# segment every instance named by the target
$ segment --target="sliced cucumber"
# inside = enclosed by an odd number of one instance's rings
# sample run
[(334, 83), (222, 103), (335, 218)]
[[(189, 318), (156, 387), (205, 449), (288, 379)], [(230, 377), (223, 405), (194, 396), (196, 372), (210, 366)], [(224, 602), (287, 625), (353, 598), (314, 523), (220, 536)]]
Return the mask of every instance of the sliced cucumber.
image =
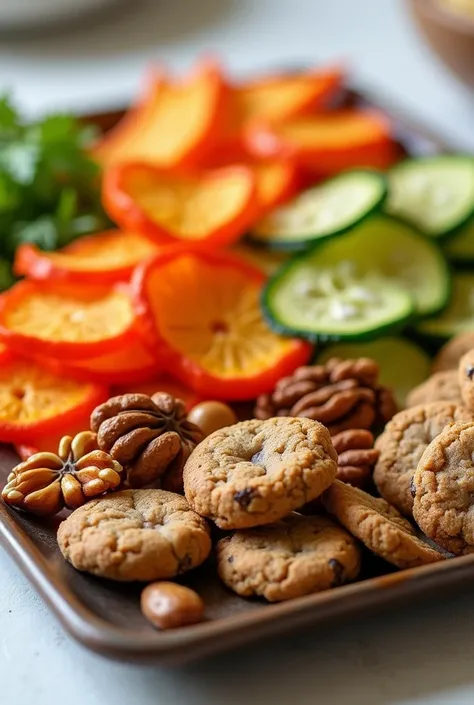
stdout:
[(404, 408), (407, 394), (430, 375), (432, 361), (430, 357), (420, 346), (404, 338), (387, 337), (365, 343), (337, 343), (324, 348), (317, 358), (317, 362), (324, 362), (333, 357), (340, 357), (346, 359), (361, 357), (369, 357), (377, 361), (380, 367), (380, 382), (394, 390), (399, 407)]
[(287, 204), (275, 209), (256, 225), (250, 233), (251, 239), (276, 249), (301, 250), (321, 239), (340, 234), (353, 226), (382, 205), (387, 193), (386, 178), (374, 171), (360, 169), (345, 172), (305, 191)]
[(437, 155), (435, 156), (405, 160), (392, 168), (388, 173), (389, 187), (389, 195), (385, 204), (385, 211), (389, 214), (400, 218), (414, 225), (425, 234), (434, 238), (442, 238), (452, 233), (462, 226), (474, 214), (474, 158), (466, 155)]
[(417, 326), (417, 330), (421, 333), (436, 338), (447, 338), (468, 331), (474, 331), (474, 273), (462, 272), (458, 272), (453, 277), (452, 296), (447, 308), (438, 316), (434, 318), (430, 318), (423, 321)]
[(474, 220), (470, 220), (455, 236), (443, 244), (443, 250), (448, 259), (452, 262), (458, 265), (470, 265), (474, 264)]
[(450, 293), (450, 274), (442, 253), (436, 245), (415, 232), (408, 226), (384, 216), (376, 216), (364, 222), (345, 235), (322, 243), (308, 253), (294, 257), (271, 279), (264, 292), (263, 304), (267, 317), (275, 329), (316, 340), (343, 339), (370, 339), (403, 324), (414, 314), (427, 315), (438, 311), (447, 303)]
[(289, 259), (290, 254), (282, 252), (276, 252), (260, 246), (253, 246), (249, 244), (244, 244), (240, 243), (232, 248), (232, 251), (248, 262), (260, 268), (263, 272), (269, 276), (273, 275), (281, 266), (285, 262)]

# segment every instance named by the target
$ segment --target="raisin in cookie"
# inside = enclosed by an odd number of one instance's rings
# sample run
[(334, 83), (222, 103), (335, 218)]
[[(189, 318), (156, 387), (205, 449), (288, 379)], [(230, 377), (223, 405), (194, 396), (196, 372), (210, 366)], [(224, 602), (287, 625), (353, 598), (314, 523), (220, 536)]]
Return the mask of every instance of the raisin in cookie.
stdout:
[(275, 524), (235, 532), (232, 536), (222, 539), (217, 546), (218, 572), (224, 583), (239, 595), (246, 597), (257, 595), (265, 597), (268, 601), (281, 601), (336, 587), (356, 578), (360, 569), (360, 550), (352, 536), (328, 518), (321, 516), (306, 517), (293, 513)]
[(374, 470), (374, 481), (382, 497), (395, 506), (406, 516), (412, 515), (413, 498), (410, 489), (410, 484), (418, 463), (425, 449), (447, 424), (457, 421), (469, 421), (474, 418), (468, 410), (451, 402), (434, 402), (429, 404), (416, 406), (400, 412), (388, 423), (383, 433), (377, 440), (375, 446), (381, 453)]
[(457, 404), (462, 404), (460, 387), (458, 377), (458, 373), (456, 369), (436, 372), (426, 380), (411, 390), (411, 392), (407, 395), (406, 406), (409, 407), (440, 401), (450, 401)]
[(150, 489), (152, 490), (126, 490), (104, 498), (91, 501), (75, 511), (60, 525), (57, 538), (62, 555), (78, 570), (89, 572), (95, 575), (121, 581), (148, 581), (174, 577), (202, 563), (207, 557), (211, 548), (210, 532), (205, 520), (194, 512), (183, 497), (167, 491)]
[(323, 494), (323, 502), (328, 511), (338, 519), (343, 526), (366, 545), (374, 553), (399, 568), (411, 568), (442, 560), (444, 556), (417, 538), (410, 523), (400, 515), (396, 509), (384, 500), (375, 498), (361, 490), (336, 480), (334, 484)]
[(265, 420), (255, 420), (246, 421), (216, 431), (199, 444), (186, 463), (183, 474), (185, 495), (192, 508), (201, 515), (210, 518), (222, 529), (237, 529), (268, 524), (278, 520), (317, 497), (331, 484), (337, 474), (337, 456), (328, 431), (323, 425), (310, 419), (281, 417)]
[(474, 331), (459, 334), (450, 340), (440, 349), (433, 362), (432, 373), (452, 369), (457, 369), (460, 360), (463, 355), (474, 347)]
[(457, 555), (474, 552), (474, 423), (455, 423), (445, 428), (426, 449), (419, 463), (413, 479), (414, 504), (413, 511), (415, 519), (422, 530), (441, 547)]

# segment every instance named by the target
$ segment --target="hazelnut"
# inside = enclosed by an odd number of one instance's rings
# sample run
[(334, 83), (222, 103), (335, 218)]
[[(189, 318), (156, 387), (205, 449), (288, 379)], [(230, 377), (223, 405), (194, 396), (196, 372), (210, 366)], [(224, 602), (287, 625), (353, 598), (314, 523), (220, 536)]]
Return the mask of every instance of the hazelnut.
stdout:
[(203, 620), (204, 608), (204, 603), (199, 595), (191, 589), (177, 583), (161, 581), (149, 584), (141, 593), (141, 610), (146, 619), (159, 629), (167, 629), (180, 627), (197, 623)]
[(225, 403), (218, 401), (205, 401), (196, 405), (189, 413), (187, 417), (188, 421), (198, 426), (202, 431), (206, 437), (215, 431), (235, 424), (238, 420), (233, 410)]

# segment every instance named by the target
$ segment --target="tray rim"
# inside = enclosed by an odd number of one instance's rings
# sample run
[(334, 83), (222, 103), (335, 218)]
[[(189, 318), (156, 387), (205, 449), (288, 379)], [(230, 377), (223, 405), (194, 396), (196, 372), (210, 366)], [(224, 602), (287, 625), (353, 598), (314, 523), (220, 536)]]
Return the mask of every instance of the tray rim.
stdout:
[[(259, 608), (204, 622), (177, 630), (155, 631), (145, 634), (127, 631), (125, 627), (116, 627), (88, 609), (72, 591), (58, 588), (58, 579), (48, 568), (46, 560), (25, 531), (16, 521), (14, 511), (0, 503), (0, 541), (7, 552), (38, 591), (67, 632), (80, 643), (102, 655), (121, 660), (151, 660), (189, 662), (220, 650), (222, 644), (216, 645), (218, 637), (232, 635), (231, 643), (225, 645), (225, 651), (253, 640), (252, 627), (259, 626), (258, 639), (308, 624), (312, 619), (328, 621), (334, 614), (336, 618), (353, 611), (352, 598), (375, 598), (370, 601), (371, 607), (381, 607), (388, 602), (387, 592), (397, 600), (430, 592), (463, 579), (474, 578), (474, 553), (416, 568), (407, 569), (345, 585), (336, 589), (276, 603), (262, 603)], [(327, 609), (326, 615), (318, 615), (314, 608)], [(364, 606), (369, 600), (361, 599), (359, 605)], [(198, 646), (199, 653), (192, 652)], [(338, 609), (343, 602), (344, 609)]]
[[(442, 562), (367, 579), (331, 590), (273, 604), (262, 603), (261, 607), (175, 630), (150, 632), (145, 634), (115, 626), (92, 611), (70, 590), (59, 587), (60, 581), (48, 567), (48, 562), (28, 534), (15, 518), (15, 512), (0, 502), (0, 543), (47, 604), (65, 630), (81, 644), (104, 656), (120, 660), (167, 663), (188, 662), (259, 639), (301, 627), (317, 620), (328, 622), (355, 611), (354, 600), (362, 607), (370, 604), (371, 609), (375, 609), (436, 590), (444, 586), (462, 583), (463, 579), (474, 578), (474, 554), (451, 558)], [(405, 128), (434, 143), (439, 151), (456, 151), (460, 148), (406, 114), (377, 93), (349, 85), (348, 93), (386, 114), (391, 121), (399, 121)], [(100, 113), (78, 115), (79, 119), (98, 124), (102, 120), (118, 119), (126, 108), (108, 109)], [(218, 637), (228, 637), (224, 645)], [(254, 627), (258, 627), (258, 635), (253, 634)]]

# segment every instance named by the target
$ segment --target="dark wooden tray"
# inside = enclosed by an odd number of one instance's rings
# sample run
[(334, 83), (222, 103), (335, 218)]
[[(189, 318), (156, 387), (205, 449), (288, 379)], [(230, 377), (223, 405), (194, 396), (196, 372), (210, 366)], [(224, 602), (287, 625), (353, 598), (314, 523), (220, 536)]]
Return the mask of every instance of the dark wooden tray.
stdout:
[[(206, 603), (206, 622), (175, 631), (159, 632), (153, 629), (141, 615), (139, 607), (140, 586), (118, 584), (77, 572), (61, 558), (55, 536), (62, 515), (52, 520), (36, 520), (9, 509), (0, 501), (0, 540), (21, 569), (35, 586), (68, 632), (81, 643), (105, 656), (118, 659), (148, 662), (182, 663), (220, 652), (265, 637), (269, 637), (317, 622), (331, 622), (339, 618), (364, 616), (369, 611), (413, 600), (419, 596), (425, 600), (428, 594), (464, 587), (474, 579), (474, 555), (457, 558), (421, 568), (396, 572), (390, 566), (368, 554), (364, 556), (362, 580), (354, 584), (310, 596), (272, 605), (256, 600), (244, 600), (226, 589), (218, 580), (211, 558), (206, 565), (186, 576), (186, 582), (201, 594)], [(362, 102), (381, 107), (391, 117), (402, 151), (416, 155), (452, 149), (443, 140), (415, 125), (400, 113), (354, 91), (347, 93), (347, 102)], [(0, 488), (17, 460), (13, 450), (0, 446)], [(120, 118), (121, 111), (86, 117), (107, 130)]]

